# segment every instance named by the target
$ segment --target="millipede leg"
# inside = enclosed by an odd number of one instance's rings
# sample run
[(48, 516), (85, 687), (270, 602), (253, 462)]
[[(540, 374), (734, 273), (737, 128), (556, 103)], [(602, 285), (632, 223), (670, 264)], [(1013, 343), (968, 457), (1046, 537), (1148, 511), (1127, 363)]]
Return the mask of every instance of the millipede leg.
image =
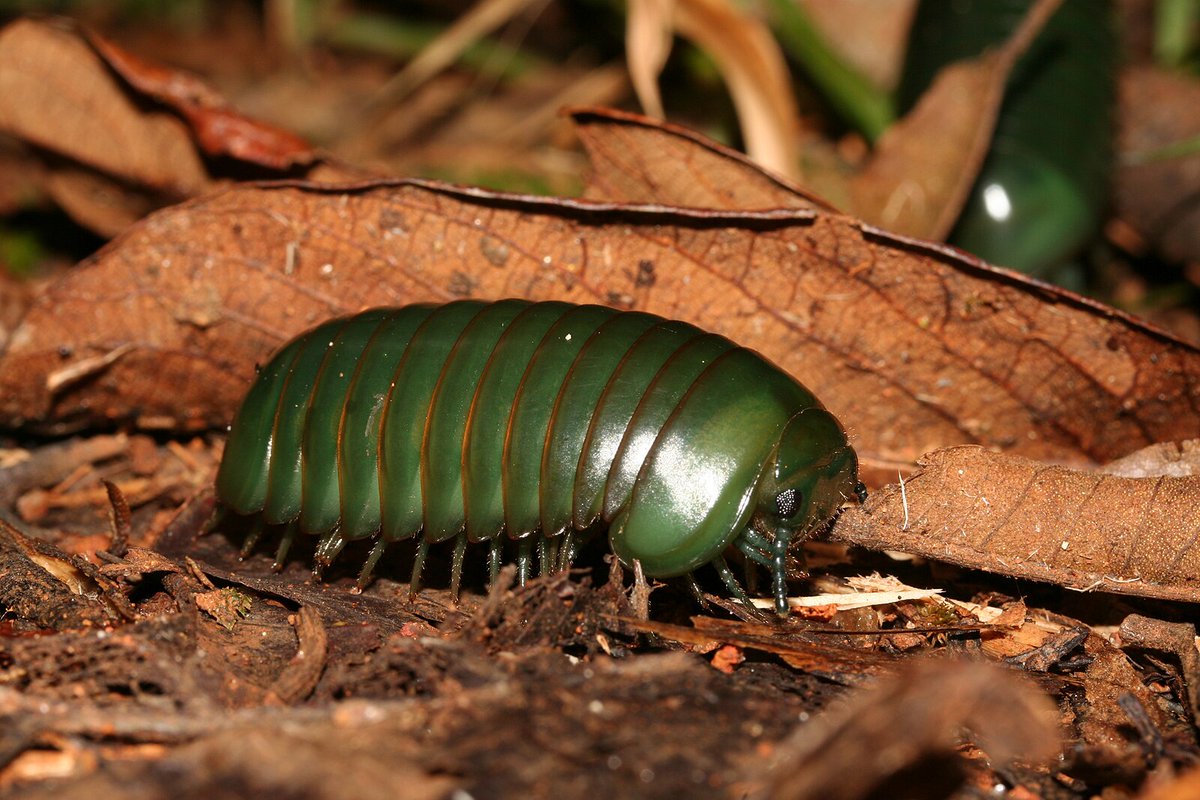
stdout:
[(201, 528), (200, 533), (201, 536), (208, 535), (225, 521), (228, 517), (230, 512), (224, 505), (218, 502), (215, 506), (211, 515)]
[(246, 559), (253, 551), (263, 533), (265, 524), (260, 514), (253, 519), (251, 524), (251, 528), (247, 533), (245, 538), (239, 551), (239, 559)]
[(704, 595), (695, 577), (694, 573), (688, 572), (685, 577), (688, 587), (693, 596), (700, 606), (706, 610), (710, 609), (710, 604)]
[(345, 546), (346, 540), (339, 527), (336, 527), (320, 538), (314, 556), (313, 573), (315, 577), (320, 578), (322, 573), (333, 561)]
[(358, 577), (356, 581), (356, 588), (360, 591), (365, 588), (369, 581), (372, 573), (378, 562), (382, 556), (387, 546), (387, 540), (381, 535), (375, 543), (361, 569)]
[(420, 591), (421, 585), (422, 574), (429, 547), (429, 543), (424, 537), (420, 537), (416, 552), (412, 573), (410, 580), (410, 598), (415, 598)]
[(753, 595), (758, 594), (758, 573), (754, 566), (756, 564), (763, 566), (769, 571), (773, 568), (773, 560), (771, 555), (773, 544), (773, 540), (766, 537), (752, 527), (748, 527), (734, 540), (735, 547), (746, 557), (743, 563), (747, 592)]
[(738, 538), (748, 543), (765, 553), (769, 553), (771, 550), (773, 539), (768, 537), (751, 527), (747, 527)]
[(272, 567), (273, 571), (278, 572), (282, 570), (286, 560), (287, 555), (294, 541), (296, 533), (297, 527), (294, 523), (289, 523), (284, 529), (279, 542)]
[(518, 585), (524, 586), (530, 577), (533, 545), (532, 537), (526, 537), (518, 541), (518, 552), (516, 561), (517, 565), (518, 579)]
[(735, 545), (739, 551), (752, 561), (770, 569), (773, 565), (772, 557), (766, 553), (754, 546), (752, 542), (748, 541), (744, 533), (735, 540)]
[(498, 580), (502, 560), (502, 549), (503, 545), (501, 536), (497, 535), (490, 542), (488, 556), (489, 588), (494, 588)]
[(539, 565), (539, 575), (545, 576), (553, 573), (559, 571), (558, 560), (559, 562), (559, 543), (558, 539), (544, 536), (540, 536), (539, 549), (539, 554), (541, 558)]
[(773, 587), (776, 613), (781, 616), (787, 616), (789, 609), (787, 597), (786, 574), (786, 557), (792, 534), (791, 528), (779, 528), (776, 532), (774, 541), (772, 545), (772, 564), (771, 569), (773, 580)]
[(467, 535), (464, 531), (455, 538), (452, 560), (450, 588), (451, 596), (457, 601), (459, 597), (464, 558), (468, 539)]
[(756, 610), (750, 598), (740, 584), (723, 557), (718, 555), (711, 562), (721, 578), (727, 590), (736, 598), (752, 610)]
[(568, 528), (563, 537), (558, 555), (558, 561), (556, 565), (556, 571), (561, 571), (570, 568), (575, 558), (577, 543), (575, 530), (572, 528)]

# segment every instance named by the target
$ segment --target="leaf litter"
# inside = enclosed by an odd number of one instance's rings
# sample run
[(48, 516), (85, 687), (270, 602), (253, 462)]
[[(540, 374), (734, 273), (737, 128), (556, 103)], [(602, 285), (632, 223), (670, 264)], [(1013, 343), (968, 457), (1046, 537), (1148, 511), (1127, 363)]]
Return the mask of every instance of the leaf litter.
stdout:
[[(656, 593), (653, 620), (639, 619), (622, 583), (557, 575), (456, 606), (435, 589), (414, 600), (386, 577), (356, 595), (346, 574), (305, 582), (303, 560), (274, 575), (260, 554), (240, 563), (224, 535), (194, 539), (213, 502), (201, 491), (170, 520), (132, 522), (155, 533), (154, 551), (135, 545), (98, 568), (31, 540), (11, 526), (2, 527), (6, 618), (0, 631), (0, 786), (26, 797), (142, 792), (149, 796), (282, 792), (319, 796), (573, 795), (861, 797), (918, 772), (929, 787), (990, 789), (1002, 780), (1028, 793), (1084, 795), (1091, 786), (1164, 782), (1195, 754), (1194, 729), (1177, 704), (1194, 696), (1195, 666), (1186, 624), (1164, 629), (1126, 616), (1120, 650), (1084, 623), (1026, 606), (990, 582), (972, 602), (906, 595), (888, 606), (832, 611), (783, 625), (731, 607), (744, 621), (694, 616), (690, 601)], [(588, 201), (549, 201), (410, 181), (321, 187), (308, 182), (239, 186), (153, 215), (33, 301), (0, 359), (7, 423), (63, 430), (132, 420), (155, 431), (221, 426), (261, 357), (310, 321), (373, 303), (513, 294), (606, 302), (690, 318), (761, 349), (801, 376), (845, 418), (881, 486), (927, 451), (969, 440), (1007, 454), (982, 454), (983, 488), (1007, 503), (1003, 537), (962, 511), (964, 533), (998, 545), (973, 561), (931, 558), (1073, 586), (1094, 574), (1152, 596), (1189, 599), (1196, 576), (1186, 536), (1153, 541), (1191, 492), (1187, 478), (1119, 478), (1025, 461), (1024, 456), (1089, 468), (1152, 442), (1195, 438), (1195, 349), (1126, 315), (938, 247), (889, 234), (836, 212), (733, 154), (681, 130), (622, 114), (578, 114), (596, 169)], [(904, 533), (962, 494), (963, 475), (939, 480), (927, 469), (906, 479), (899, 535), (894, 487), (885, 487), (864, 511), (847, 510), (833, 533), (867, 527), (881, 548), (904, 549)], [(1020, 518), (1057, 520), (1082, 510), (1120, 530), (1107, 544), (1084, 527), (1039, 575), (1012, 570), (1036, 562), (998, 547), (1030, 544)], [(1030, 473), (1047, 495), (1113, 484), (1112, 496), (1064, 507), (1032, 498)], [(78, 591), (45, 569), (58, 563), (91, 572), (101, 592)], [(130, 449), (105, 470), (112, 478), (155, 456)], [(912, 586), (933, 581), (919, 562), (892, 562)], [(848, 710), (797, 728), (792, 720), (848, 701)], [(1148, 683), (1169, 657), (1180, 659), (1171, 684)], [(1055, 746), (1054, 697), (1069, 743)], [(921, 665), (911, 654), (938, 650), (942, 663)], [(1005, 662), (1001, 672), (946, 657)], [(81, 476), (96, 469), (81, 450)]]
[(224, 99), (195, 76), (141, 60), (106, 39), (64, 21), (45, 22), (21, 18), (0, 30), (0, 128), (37, 148), (27, 156), (45, 162), (44, 189), (81, 224), (107, 237), (118, 233), (150, 211), (208, 190), (233, 177), (303, 175), (318, 180), (361, 176), (367, 172), (334, 163), (295, 134), (250, 119), (231, 108)]

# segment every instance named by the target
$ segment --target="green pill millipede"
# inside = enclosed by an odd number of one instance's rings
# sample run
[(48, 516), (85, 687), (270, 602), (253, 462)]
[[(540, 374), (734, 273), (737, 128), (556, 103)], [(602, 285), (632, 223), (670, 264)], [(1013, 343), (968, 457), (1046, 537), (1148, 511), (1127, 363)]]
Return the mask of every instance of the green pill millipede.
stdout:
[(367, 538), (375, 542), (358, 579), (364, 585), (389, 542), (418, 536), (411, 591), (417, 591), (429, 544), (453, 540), (451, 591), (457, 595), (467, 543), (489, 541), (489, 572), (495, 581), (505, 538), (516, 541), (518, 576), (524, 582), (536, 558), (540, 571), (568, 567), (584, 537), (606, 526), (612, 551), (627, 565), (639, 560), (647, 577), (687, 576), (695, 591), (694, 570), (711, 563), (733, 596), (748, 599), (724, 558), (732, 548), (771, 572), (777, 612), (787, 614), (785, 565), (789, 544), (825, 524), (847, 498), (866, 495), (857, 478), (858, 461), (842, 427), (808, 390), (757, 353), (683, 322), (593, 305), (507, 300), (373, 309), (326, 322), (285, 344), (259, 372), (232, 426), (215, 486), (222, 507), (284, 528), (275, 562), (282, 562), (297, 530), (318, 537), (317, 570), (328, 565), (348, 541)]

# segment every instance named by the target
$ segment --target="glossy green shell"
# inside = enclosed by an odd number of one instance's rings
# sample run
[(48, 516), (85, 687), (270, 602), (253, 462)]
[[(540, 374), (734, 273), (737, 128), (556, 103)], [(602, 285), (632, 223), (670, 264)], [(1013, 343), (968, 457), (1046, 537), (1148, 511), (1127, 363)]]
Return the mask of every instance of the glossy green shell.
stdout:
[[(1061, 281), (1065, 274), (1057, 269), (1094, 236), (1105, 211), (1112, 160), (1116, 70), (1121, 55), (1110, 3), (1105, 0), (1065, 0), (1011, 72), (989, 154), (949, 241), (990, 262)], [(940, 69), (955, 61), (973, 57), (1007, 39), (1033, 4), (1033, 0), (922, 0), (914, 17), (898, 99), (901, 110), (911, 108)]]
[[(626, 565), (638, 560), (649, 577), (685, 575), (710, 562), (729, 580), (721, 555), (732, 546), (776, 572), (781, 587), (781, 557), (768, 552), (823, 525), (857, 489), (857, 460), (841, 426), (804, 387), (756, 353), (682, 322), (597, 306), (508, 300), (375, 309), (325, 323), (287, 343), (261, 370), (231, 428), (216, 484), (219, 501), (237, 514), (259, 514), (271, 524), (295, 523), (302, 532), (323, 537), (319, 552), (336, 554), (345, 541), (369, 537), (382, 544), (420, 534), (421, 546), (446, 540), (494, 542), (511, 539), (543, 548), (567, 535), (608, 526), (612, 550)], [(791, 490), (798, 504), (781, 518), (778, 495)]]

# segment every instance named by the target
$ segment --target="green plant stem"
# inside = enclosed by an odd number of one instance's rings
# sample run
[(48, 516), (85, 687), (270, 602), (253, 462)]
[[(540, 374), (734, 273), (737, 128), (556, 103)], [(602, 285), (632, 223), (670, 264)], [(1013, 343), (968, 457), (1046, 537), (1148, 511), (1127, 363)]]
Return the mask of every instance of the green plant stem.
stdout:
[(794, 0), (767, 0), (775, 32), (788, 53), (799, 62), (833, 107), (847, 122), (873, 143), (895, 120), (895, 110), (891, 96), (877, 87), (833, 52), (804, 11)]
[(1200, 154), (1200, 136), (1195, 136), (1155, 148), (1125, 154), (1121, 161), (1126, 165), (1138, 165), (1188, 157)]
[(1196, 24), (1200, 17), (1200, 0), (1158, 0), (1155, 9), (1154, 51), (1157, 62), (1162, 65), (1172, 67), (1179, 67), (1185, 62), (1196, 44), (1195, 37)]

